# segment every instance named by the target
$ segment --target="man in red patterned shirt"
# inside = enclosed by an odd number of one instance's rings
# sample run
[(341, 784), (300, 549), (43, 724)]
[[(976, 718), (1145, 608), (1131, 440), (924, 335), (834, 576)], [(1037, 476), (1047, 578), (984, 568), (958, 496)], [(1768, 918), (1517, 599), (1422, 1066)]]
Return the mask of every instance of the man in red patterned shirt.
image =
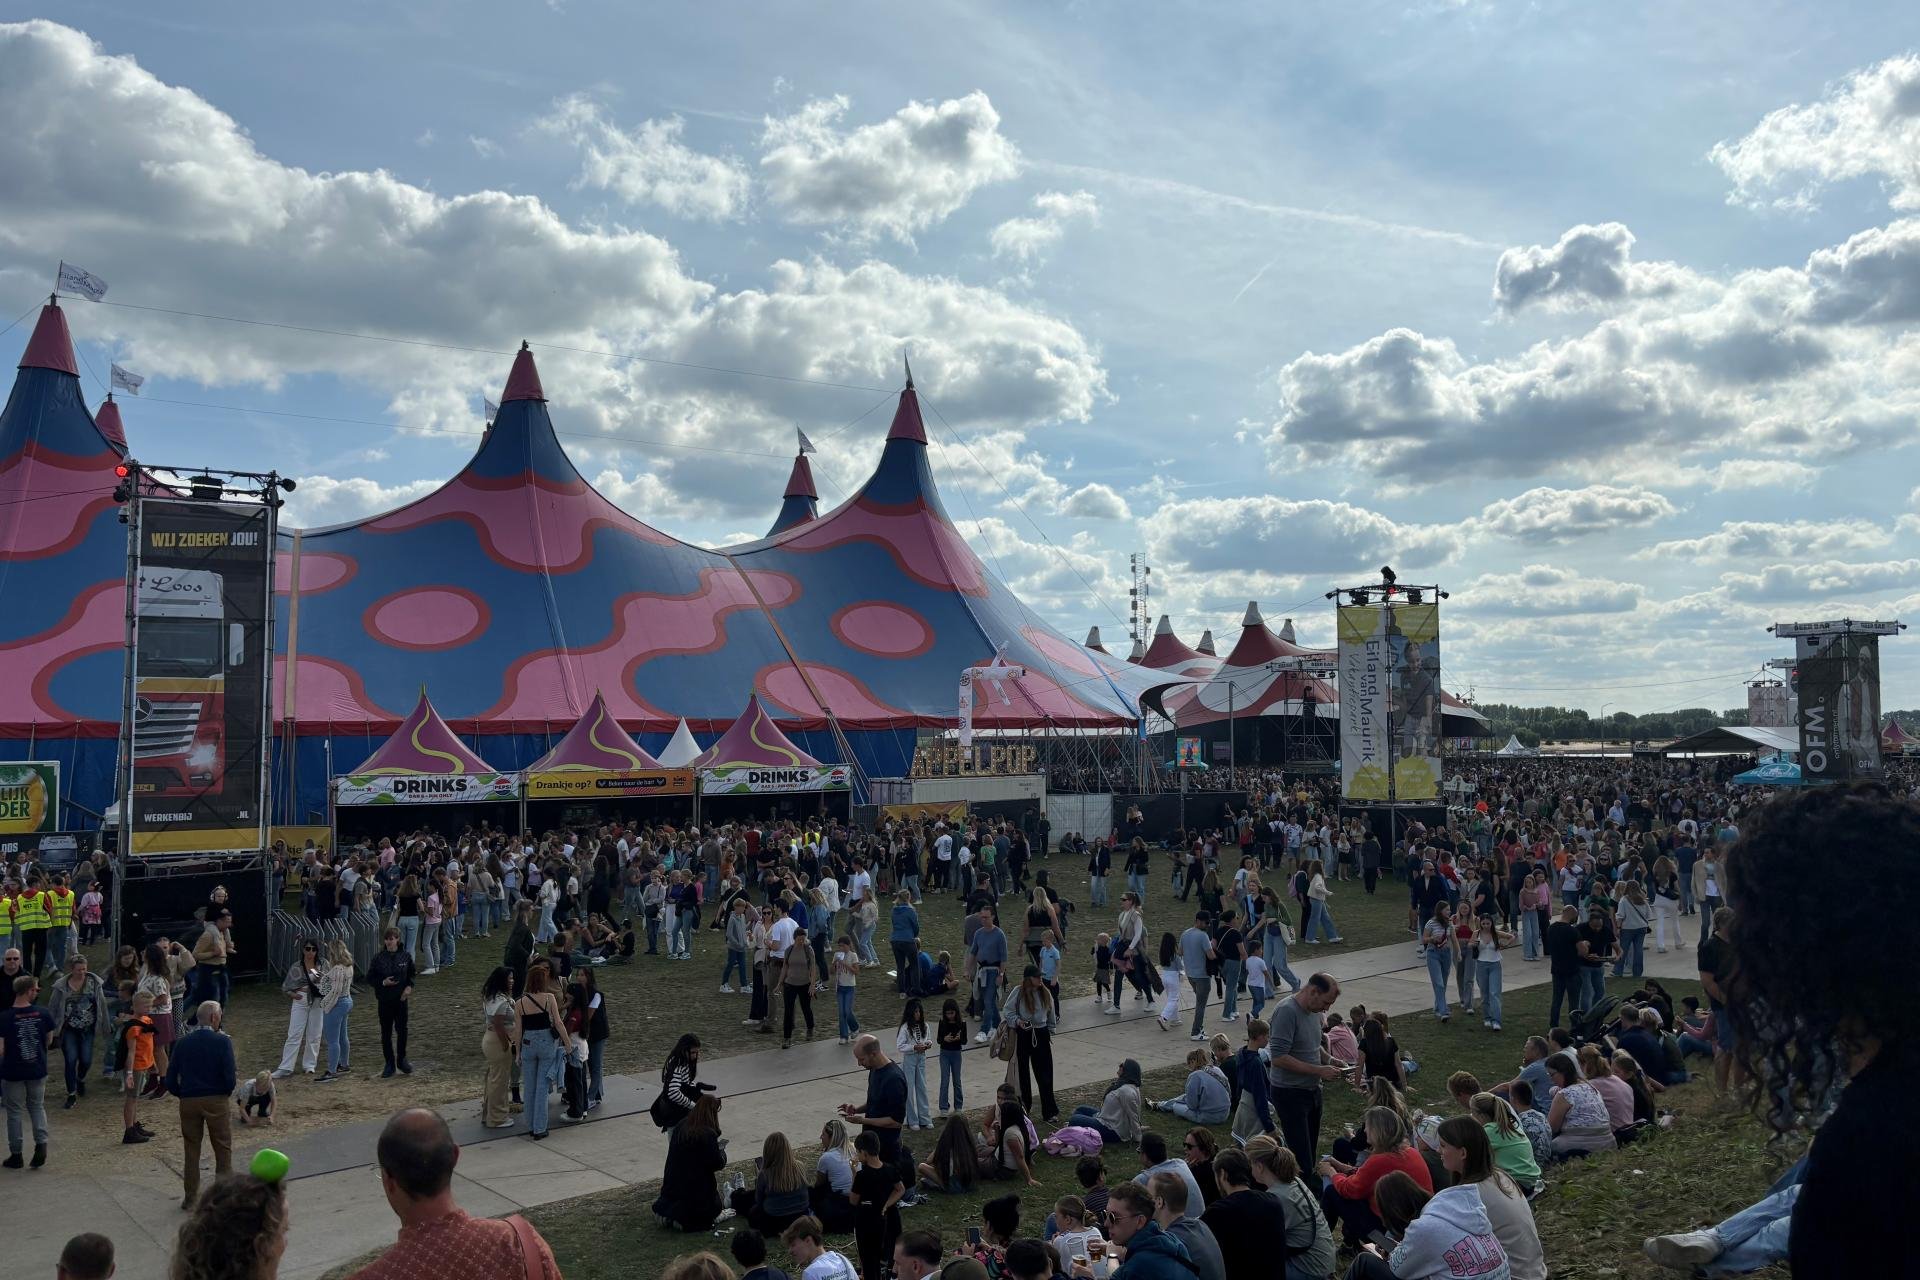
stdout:
[(353, 1275), (350, 1280), (560, 1280), (560, 1272), (549, 1247), (532, 1226), (517, 1215), (505, 1220), (471, 1217), (454, 1203), (450, 1184), (460, 1151), (444, 1119), (429, 1109), (409, 1109), (392, 1116), (378, 1140), (377, 1158), (388, 1203), (400, 1221), (399, 1241), (378, 1259)]

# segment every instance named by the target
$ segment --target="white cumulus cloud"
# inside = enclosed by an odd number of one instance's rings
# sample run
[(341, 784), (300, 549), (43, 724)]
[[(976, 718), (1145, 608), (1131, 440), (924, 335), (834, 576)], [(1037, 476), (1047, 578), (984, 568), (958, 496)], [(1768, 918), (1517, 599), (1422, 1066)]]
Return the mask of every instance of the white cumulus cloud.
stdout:
[(1791, 209), (1813, 208), (1824, 187), (1839, 181), (1876, 176), (1885, 182), (1893, 208), (1920, 208), (1920, 55), (1906, 54), (1850, 74), (1831, 87), (1825, 97), (1815, 103), (1790, 105), (1772, 112), (1744, 137), (1715, 145), (1709, 156), (1734, 185), (1729, 199), (1745, 204)]
[(1447, 526), (1404, 524), (1367, 508), (1322, 499), (1296, 500), (1267, 496), (1180, 500), (1162, 505), (1140, 522), (1158, 561), (1198, 575), (1257, 567), (1269, 573), (1289, 575), (1363, 571), (1390, 562), (1403, 572), (1438, 565), (1458, 553), (1462, 540), (1458, 531)]
[(1061, 513), (1073, 517), (1106, 520), (1124, 520), (1130, 518), (1130, 511), (1124, 498), (1110, 486), (1095, 482), (1081, 487), (1065, 498), (1060, 507)]
[(1540, 487), (1487, 505), (1476, 524), (1486, 532), (1528, 543), (1556, 543), (1645, 525), (1674, 516), (1678, 509), (1663, 495), (1640, 486), (1594, 485), (1574, 490)]
[(1063, 238), (1069, 226), (1078, 223), (1097, 225), (1100, 213), (1097, 198), (1083, 190), (1070, 193), (1052, 191), (1042, 193), (1034, 198), (1035, 214), (1007, 220), (996, 226), (990, 235), (994, 256), (1013, 258), (1024, 264), (1036, 261)]
[(582, 167), (575, 186), (609, 190), (630, 206), (654, 205), (675, 216), (720, 221), (739, 216), (747, 206), (751, 183), (749, 172), (739, 160), (700, 153), (683, 144), (684, 121), (678, 117), (644, 121), (630, 131), (619, 128), (603, 106), (582, 93), (559, 99), (535, 127), (572, 144), (581, 153)]
[(1738, 559), (1771, 556), (1826, 557), (1883, 548), (1893, 540), (1889, 529), (1864, 519), (1804, 520), (1787, 522), (1745, 521), (1725, 522), (1716, 531), (1696, 537), (1664, 541), (1636, 554), (1636, 558)]
[(902, 241), (955, 213), (981, 186), (1013, 178), (1020, 170), (1021, 152), (999, 129), (1000, 117), (985, 93), (976, 91), (941, 103), (911, 102), (885, 121), (844, 130), (842, 124), (851, 104), (845, 96), (810, 101), (792, 115), (765, 120), (760, 168), (770, 198), (796, 222), (841, 227), (866, 236), (885, 234)]

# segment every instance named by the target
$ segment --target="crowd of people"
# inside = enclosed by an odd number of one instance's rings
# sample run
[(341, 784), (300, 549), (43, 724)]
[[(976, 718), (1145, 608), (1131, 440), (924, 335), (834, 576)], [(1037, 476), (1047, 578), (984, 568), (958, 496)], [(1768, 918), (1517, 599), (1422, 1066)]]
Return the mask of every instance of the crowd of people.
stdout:
[[(408, 1013), (421, 979), (451, 968), (476, 937), (505, 936), (481, 986), (484, 1121), (500, 1128), (520, 1105), (532, 1139), (546, 1136), (552, 1096), (576, 1120), (598, 1105), (610, 1010), (594, 973), (601, 965), (692, 958), (697, 938), (713, 934), (722, 990), (746, 996), (745, 1023), (786, 1043), (815, 1033), (813, 996), (835, 989), (838, 1036), (868, 1075), (867, 1096), (802, 1135), (768, 1134), (753, 1181), (730, 1177), (720, 1094), (700, 1081), (700, 1041), (683, 1035), (667, 1059), (653, 1116), (667, 1137), (667, 1173), (653, 1211), (665, 1226), (698, 1232), (735, 1217), (734, 1258), (753, 1275), (777, 1236), (808, 1280), (928, 1275), (955, 1255), (902, 1217), (925, 1197), (1010, 1185), (961, 1252), (988, 1277), (1116, 1274), (1225, 1276), (1226, 1259), (1281, 1257), (1290, 1276), (1327, 1276), (1341, 1258), (1360, 1277), (1440, 1275), (1438, 1259), (1473, 1253), (1486, 1276), (1546, 1274), (1529, 1204), (1557, 1163), (1642, 1140), (1698, 1054), (1721, 1089), (1764, 1080), (1770, 1118), (1784, 1128), (1846, 1112), (1847, 1078), (1891, 1079), (1908, 1051), (1908, 1011), (1815, 983), (1766, 947), (1772, 923), (1833, 958), (1859, 953), (1872, 930), (1832, 927), (1778, 863), (1826, 848), (1897, 898), (1910, 878), (1881, 865), (1913, 811), (1901, 800), (1823, 792), (1783, 799), (1729, 786), (1720, 770), (1623, 762), (1506, 761), (1469, 766), (1470, 800), (1438, 821), (1378, 829), (1340, 811), (1333, 784), (1259, 776), (1200, 830), (1151, 844), (1136, 813), (1105, 835), (1054, 834), (1035, 818), (962, 824), (884, 822), (869, 832), (830, 821), (727, 825), (705, 831), (613, 826), (533, 837), (481, 830), (281, 854), (309, 920), (360, 910), (382, 914), (382, 948), (363, 970), (337, 941), (305, 943), (284, 976), (290, 1026), (279, 1067), (239, 1083), (220, 1021), (232, 916), (216, 896), (196, 940), (123, 949), (103, 983), (74, 952), (43, 1002), (40, 975), (17, 947), (0, 964), (15, 1001), (0, 1017), (11, 1159), (18, 1167), (30, 1118), (36, 1167), (46, 1162), (45, 1110), (15, 1076), (62, 1049), (72, 1103), (85, 1089), (89, 1031), (110, 1041), (108, 1071), (122, 1080), (129, 1143), (148, 1140), (135, 1104), (172, 1093), (179, 1100), (192, 1206), (204, 1134), (224, 1176), (232, 1122), (270, 1122), (277, 1082), (300, 1070), (323, 1082), (350, 1072), (354, 990), (374, 991), (385, 1074), (408, 1073)], [(1408, 1062), (1383, 1011), (1340, 1010), (1337, 981), (1291, 967), (1296, 948), (1339, 939), (1332, 900), (1350, 892), (1408, 892), (1408, 931), (1431, 977), (1437, 1020), (1463, 1011), (1500, 1030), (1504, 962), (1547, 963), (1554, 997), (1548, 1023), (1522, 1041), (1513, 1080), (1446, 1079), (1456, 1113), (1423, 1116), (1407, 1104)], [(1122, 1061), (1099, 1102), (1064, 1115), (1055, 1096), (1051, 1042), (1068, 991), (1117, 1014), (1129, 992), (1173, 1027), (1186, 991), (1194, 1049), (1178, 1096), (1147, 1100), (1138, 1062)], [(1647, 1243), (1654, 1260), (1702, 1265), (1800, 1252), (1799, 1201), (1816, 1192), (1817, 1159), (1740, 1220)], [(848, 992), (881, 962), (874, 934), (885, 923), (900, 1003), (897, 1027), (862, 1030)], [(1707, 1000), (1675, 1000), (1642, 970), (1649, 933), (1656, 951), (1694, 949)], [(1071, 1158), (1083, 1195), (1062, 1197), (1023, 1229), (1019, 1191), (1058, 1158)], [(919, 912), (944, 895), (966, 914), (959, 957), (922, 945)], [(1361, 1125), (1328, 1140), (1320, 1120), (1328, 1085), (1367, 1094)], [(995, 1064), (992, 1102), (969, 1112), (963, 1084), (975, 1045)], [(1062, 856), (1087, 870), (1088, 902), (1065, 900), (1047, 874)], [(1141, 1120), (1159, 1110), (1193, 1124), (1178, 1155)], [(1109, 1188), (1105, 1174), (1123, 1149), (1141, 1161), (1138, 1179)], [(1606, 998), (1607, 973), (1639, 984), (1623, 1003)], [(1149, 931), (1147, 901), (1185, 926)], [(816, 1140), (821, 1152), (809, 1173), (795, 1150)], [(826, 1247), (852, 1231), (854, 1259)], [(1839, 844), (1818, 823), (1855, 824)], [(1206, 1025), (1214, 1000), (1231, 1037)], [(1875, 1086), (1880, 1108), (1911, 1110)]]

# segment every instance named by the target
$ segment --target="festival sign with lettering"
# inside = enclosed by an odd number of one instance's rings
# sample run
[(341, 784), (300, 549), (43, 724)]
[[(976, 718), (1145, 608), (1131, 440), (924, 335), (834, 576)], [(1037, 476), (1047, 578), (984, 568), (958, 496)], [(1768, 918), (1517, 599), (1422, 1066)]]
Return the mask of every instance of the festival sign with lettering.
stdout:
[(694, 787), (693, 770), (637, 769), (614, 771), (590, 770), (570, 770), (530, 772), (526, 775), (525, 796), (529, 799), (610, 799), (691, 794)]
[(728, 764), (701, 770), (701, 790), (705, 796), (801, 793), (850, 790), (851, 769), (844, 765), (821, 765), (791, 766)]
[(9, 835), (58, 831), (59, 762), (55, 761), (28, 761), (0, 765), (0, 834)]
[(909, 776), (915, 778), (962, 776), (1002, 776), (1028, 774), (1039, 772), (1039, 751), (1033, 742), (1018, 739), (991, 741), (976, 740), (972, 746), (963, 749), (952, 739), (930, 734), (918, 740)]
[(519, 799), (519, 777), (509, 773), (484, 773), (478, 774), (408, 775), (404, 774), (348, 775), (336, 778), (334, 784), (334, 803), (344, 806), (407, 804), (411, 805), (509, 801)]

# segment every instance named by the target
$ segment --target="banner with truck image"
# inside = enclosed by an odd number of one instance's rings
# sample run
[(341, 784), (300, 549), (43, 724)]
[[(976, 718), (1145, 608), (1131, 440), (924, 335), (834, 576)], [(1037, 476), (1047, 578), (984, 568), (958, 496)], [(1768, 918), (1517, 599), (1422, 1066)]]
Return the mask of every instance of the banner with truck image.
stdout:
[(264, 744), (268, 701), (273, 512), (263, 504), (148, 497), (137, 506), (134, 600), (135, 613), (128, 819), (132, 854), (260, 850), (266, 840)]

